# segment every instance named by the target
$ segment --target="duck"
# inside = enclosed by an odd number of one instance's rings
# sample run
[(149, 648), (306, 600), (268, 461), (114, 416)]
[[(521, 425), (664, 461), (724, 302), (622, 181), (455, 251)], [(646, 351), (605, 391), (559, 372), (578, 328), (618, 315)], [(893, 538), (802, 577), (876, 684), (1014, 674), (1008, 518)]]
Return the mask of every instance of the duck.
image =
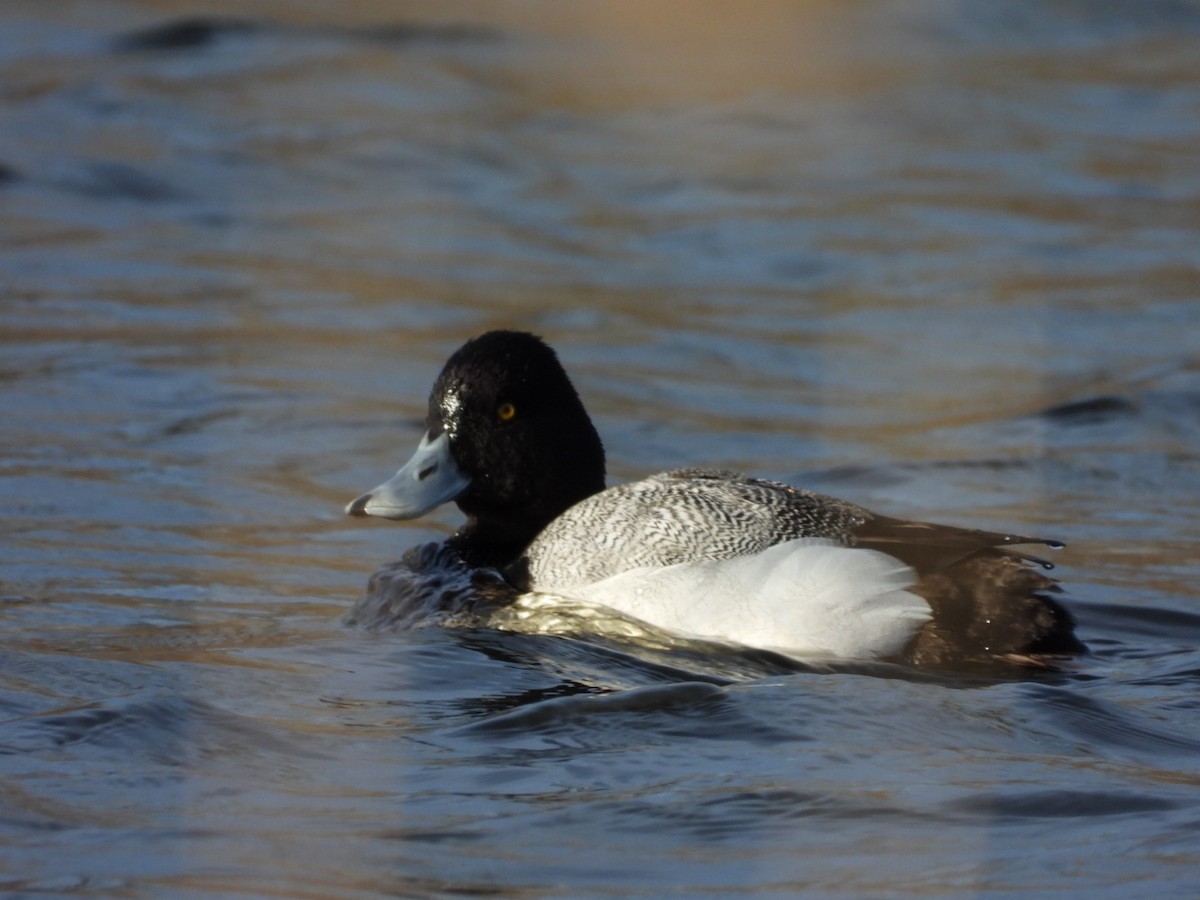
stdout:
[(1062, 548), (1053, 540), (887, 517), (853, 503), (784, 483), (719, 469), (684, 467), (609, 488), (603, 443), (561, 361), (544, 339), (523, 331), (493, 330), (469, 340), (451, 355), (433, 384), (416, 453), (390, 479), (350, 501), (347, 515), (398, 520), (419, 518), (445, 503), (454, 502), (467, 519), (444, 543), (416, 548), (398, 565), (411, 576), (437, 572), (434, 583), (459, 599), (479, 593), (500, 607), (523, 595), (554, 595), (615, 612), (671, 634), (771, 651), (799, 660), (872, 660), (926, 668), (998, 663), (1040, 667), (1085, 651), (1048, 561), (1023, 551), (1030, 545)]

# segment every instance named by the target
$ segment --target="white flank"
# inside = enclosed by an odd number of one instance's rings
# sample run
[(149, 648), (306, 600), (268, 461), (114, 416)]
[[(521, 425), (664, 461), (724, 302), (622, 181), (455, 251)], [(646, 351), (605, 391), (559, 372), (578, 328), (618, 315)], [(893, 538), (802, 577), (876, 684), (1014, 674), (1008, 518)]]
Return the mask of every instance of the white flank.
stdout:
[(927, 602), (907, 589), (916, 581), (912, 570), (894, 558), (876, 551), (846, 547), (812, 539), (799, 539), (776, 545), (754, 555), (732, 559), (695, 561), (659, 568), (638, 568), (590, 585), (538, 586), (540, 592), (551, 592), (607, 607), (683, 636), (740, 643), (803, 658), (875, 659), (897, 654), (931, 614)]

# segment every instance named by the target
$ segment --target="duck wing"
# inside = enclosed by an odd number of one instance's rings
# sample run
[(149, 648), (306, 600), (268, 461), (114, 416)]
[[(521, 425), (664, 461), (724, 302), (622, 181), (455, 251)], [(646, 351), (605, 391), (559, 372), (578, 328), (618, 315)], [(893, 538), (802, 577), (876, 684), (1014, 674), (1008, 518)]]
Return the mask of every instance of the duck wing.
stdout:
[(1047, 570), (1053, 568), (1052, 563), (1040, 557), (1009, 549), (1021, 545), (1040, 544), (1053, 549), (1060, 549), (1065, 545), (1055, 540), (899, 519), (868, 513), (862, 522), (848, 528), (848, 534), (853, 545), (876, 549), (893, 556), (911, 566), (922, 576), (946, 569), (963, 560), (981, 553), (1002, 549), (1011, 557), (1036, 564)]
[(901, 657), (907, 662), (924, 666), (959, 666), (965, 663), (1005, 661), (1028, 665), (1046, 665), (1055, 657), (1086, 652), (1086, 647), (1075, 637), (1073, 617), (1054, 596), (1062, 592), (1056, 580), (1043, 573), (1054, 566), (1048, 561), (1015, 548), (1038, 543), (1057, 550), (1064, 545), (1052, 540), (911, 521), (873, 515), (851, 531), (855, 545), (884, 552), (915, 569), (919, 581), (910, 589), (929, 603), (933, 613)]

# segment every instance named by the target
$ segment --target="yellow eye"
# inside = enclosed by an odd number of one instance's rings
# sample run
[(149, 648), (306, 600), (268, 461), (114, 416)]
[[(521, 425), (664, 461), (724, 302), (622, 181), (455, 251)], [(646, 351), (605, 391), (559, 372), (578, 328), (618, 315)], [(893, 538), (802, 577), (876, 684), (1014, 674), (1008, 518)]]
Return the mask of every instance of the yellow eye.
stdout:
[(502, 421), (510, 421), (516, 416), (516, 408), (512, 403), (506, 402), (500, 405), (497, 410), (497, 417)]

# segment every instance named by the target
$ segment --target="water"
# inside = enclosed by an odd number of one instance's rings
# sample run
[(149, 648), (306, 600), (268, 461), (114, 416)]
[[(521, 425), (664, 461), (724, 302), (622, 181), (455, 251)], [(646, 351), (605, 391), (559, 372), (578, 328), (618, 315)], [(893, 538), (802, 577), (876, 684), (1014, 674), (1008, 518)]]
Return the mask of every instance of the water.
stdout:
[[(182, 2), (9, 3), (0, 14), (0, 404), (0, 628), (0, 890), (11, 897), (746, 896), (1193, 896), (1200, 869), (1200, 598), (1196, 511), (1200, 491), (1200, 77), (1200, 6), (1185, 2), (956, 2), (654, 5), (274, 3), (197, 20)], [(557, 345), (606, 441), (614, 481), (684, 464), (715, 464), (795, 481), (891, 513), (1065, 539), (1058, 567), (1092, 654), (1054, 675), (990, 682), (871, 667), (839, 673), (792, 671), (772, 657), (725, 648), (432, 628), (377, 634), (340, 623), (380, 564), (455, 527), (453, 509), (416, 523), (363, 523), (340, 514), (346, 501), (390, 473), (416, 443), (427, 390), (444, 357), (467, 336), (502, 324), (538, 331)]]

